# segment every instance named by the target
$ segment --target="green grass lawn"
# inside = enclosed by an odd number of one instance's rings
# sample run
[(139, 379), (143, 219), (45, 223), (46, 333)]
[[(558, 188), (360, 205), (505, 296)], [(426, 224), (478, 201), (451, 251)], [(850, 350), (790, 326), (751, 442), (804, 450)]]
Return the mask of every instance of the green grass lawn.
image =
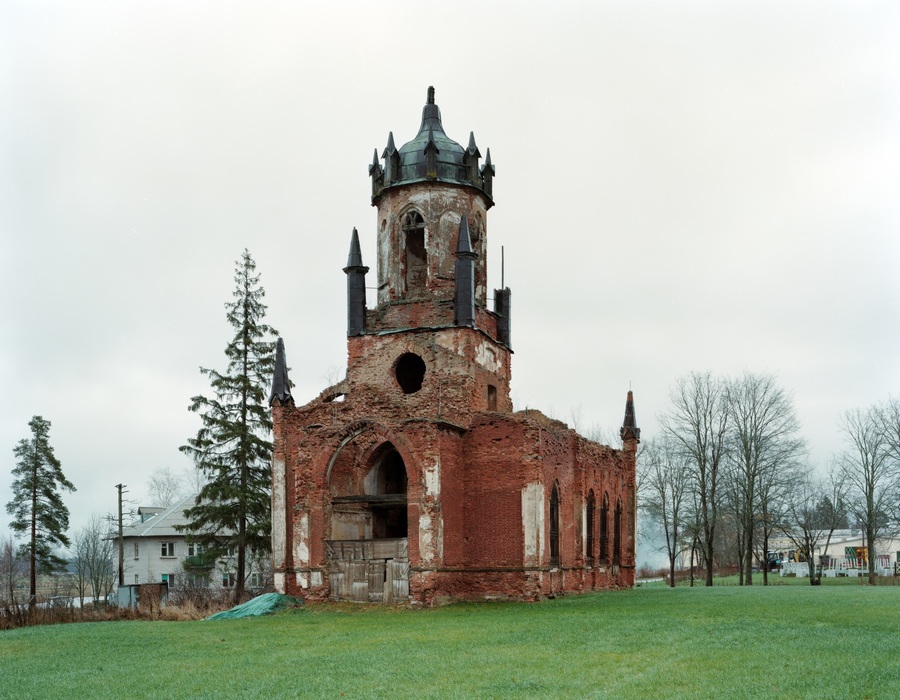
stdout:
[(900, 696), (900, 587), (806, 586), (679, 588), (650, 587), (532, 603), (461, 604), (426, 610), (343, 605), (309, 606), (268, 617), (228, 621), (87, 623), (27, 628), (0, 632), (0, 698), (257, 698), (330, 697), (420, 698), (519, 697), (574, 698), (895, 698)]

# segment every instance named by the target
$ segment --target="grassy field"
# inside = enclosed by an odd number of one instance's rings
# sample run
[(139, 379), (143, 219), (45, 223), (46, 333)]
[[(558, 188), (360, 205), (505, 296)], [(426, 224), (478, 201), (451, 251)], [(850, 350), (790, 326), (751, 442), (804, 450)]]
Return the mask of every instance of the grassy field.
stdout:
[(0, 698), (292, 698), (296, 697), (401, 698), (605, 697), (630, 698), (894, 698), (900, 696), (900, 587), (792, 586), (769, 587), (644, 588), (546, 601), (538, 604), (506, 603), (460, 604), (428, 610), (344, 605), (309, 606), (268, 617), (230, 621), (85, 623), (0, 631)]

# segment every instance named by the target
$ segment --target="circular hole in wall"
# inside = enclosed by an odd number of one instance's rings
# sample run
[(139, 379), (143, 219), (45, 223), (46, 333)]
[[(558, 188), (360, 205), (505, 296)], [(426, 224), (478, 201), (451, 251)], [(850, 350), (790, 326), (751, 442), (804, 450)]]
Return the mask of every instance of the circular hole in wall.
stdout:
[(404, 353), (397, 361), (395, 368), (395, 377), (402, 390), (406, 394), (411, 394), (420, 390), (423, 382), (426, 370), (425, 363), (421, 357), (414, 353)]

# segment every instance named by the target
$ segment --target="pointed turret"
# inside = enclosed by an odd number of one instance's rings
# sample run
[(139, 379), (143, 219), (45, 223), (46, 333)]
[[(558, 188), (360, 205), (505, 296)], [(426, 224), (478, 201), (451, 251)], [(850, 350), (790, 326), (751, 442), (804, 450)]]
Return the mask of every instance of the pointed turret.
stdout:
[(385, 186), (402, 179), (400, 173), (401, 158), (399, 153), (395, 146), (392, 132), (389, 132), (387, 144), (381, 157), (385, 160), (383, 181)]
[(466, 175), (468, 180), (475, 183), (480, 181), (478, 162), (481, 155), (475, 141), (474, 132), (470, 132), (469, 144), (463, 156), (463, 164), (466, 169)]
[(369, 168), (369, 174), (372, 179), (372, 198), (378, 196), (383, 188), (384, 184), (384, 172), (379, 162), (377, 149), (374, 149), (373, 157), (373, 161)]
[(481, 169), (482, 188), (487, 195), (492, 197), (492, 181), (495, 174), (495, 169), (492, 163), (490, 150), (488, 147), (486, 154), (486, 159), (484, 165)]
[(620, 436), (623, 442), (633, 441), (636, 443), (640, 443), (640, 429), (636, 425), (633, 395), (633, 391), (628, 390), (623, 425), (620, 431)]
[(269, 398), (270, 407), (277, 400), (283, 405), (289, 403), (293, 404), (293, 398), (290, 391), (290, 386), (283, 339), (279, 337), (276, 344), (276, 352), (272, 386)]
[(343, 270), (347, 275), (347, 299), (348, 309), (347, 313), (348, 323), (347, 332), (348, 336), (364, 335), (365, 331), (366, 301), (365, 286), (365, 275), (370, 269), (363, 265), (358, 233), (354, 226), (351, 237), (351, 242), (347, 265)]
[(455, 324), (458, 326), (475, 327), (475, 280), (474, 261), (478, 256), (473, 250), (466, 217), (462, 216), (460, 223), (456, 253), (455, 280), (456, 287), (455, 296)]

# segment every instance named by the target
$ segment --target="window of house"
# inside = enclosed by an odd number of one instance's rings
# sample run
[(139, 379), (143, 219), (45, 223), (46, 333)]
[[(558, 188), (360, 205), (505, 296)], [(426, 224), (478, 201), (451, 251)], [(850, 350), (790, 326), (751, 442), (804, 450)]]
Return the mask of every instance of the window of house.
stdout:
[(492, 385), (487, 385), (487, 410), (492, 411), (497, 411), (497, 388)]
[(138, 584), (139, 582), (139, 576), (138, 574), (134, 574), (134, 584)]
[(622, 511), (621, 500), (617, 499), (614, 515), (613, 551), (613, 564), (619, 565), (621, 561), (621, 527)]
[(175, 557), (175, 542), (161, 542), (161, 557)]
[(139, 544), (140, 543), (136, 542), (133, 545), (133, 556), (135, 560), (139, 559)]
[(607, 494), (604, 494), (600, 512), (599, 534), (600, 546), (599, 563), (605, 566), (608, 562), (608, 530), (609, 506)]
[(228, 588), (236, 586), (236, 578), (234, 573), (223, 573), (222, 578), (222, 586)]
[(168, 583), (169, 586), (175, 586), (175, 574), (162, 574), (161, 579), (162, 583)]
[(202, 551), (200, 544), (196, 543), (187, 543), (187, 556), (191, 556), (191, 557), (200, 555)]
[(252, 572), (248, 579), (248, 586), (251, 588), (261, 588), (263, 585), (262, 578), (262, 574), (259, 572)]
[(557, 484), (554, 482), (550, 500), (550, 535), (549, 539), (550, 551), (550, 565), (554, 566), (559, 564), (559, 494)]
[(590, 567), (594, 565), (594, 542), (595, 500), (593, 490), (589, 494), (586, 506), (585, 524), (586, 530), (586, 551), (585, 564)]

